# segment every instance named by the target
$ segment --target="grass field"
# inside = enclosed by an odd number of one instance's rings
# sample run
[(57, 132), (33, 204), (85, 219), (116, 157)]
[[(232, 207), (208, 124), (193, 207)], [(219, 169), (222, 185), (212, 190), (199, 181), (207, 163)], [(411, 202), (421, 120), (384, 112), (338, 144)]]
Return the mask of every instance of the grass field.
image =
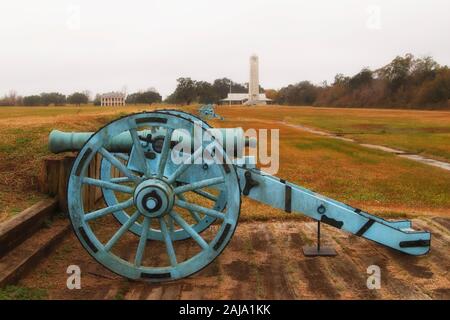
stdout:
[[(227, 127), (241, 126), (245, 128), (279, 128), (281, 140), (280, 147), (280, 170), (278, 176), (350, 204), (378, 214), (401, 216), (406, 215), (448, 215), (450, 207), (450, 173), (384, 152), (365, 148), (354, 143), (324, 137), (298, 130), (289, 125), (300, 124), (342, 134), (354, 138), (358, 141), (389, 146), (443, 160), (450, 160), (450, 112), (424, 111), (344, 109), (297, 107), (224, 107), (217, 108), (217, 112), (225, 117), (225, 121), (209, 121), (216, 126)], [(37, 192), (37, 179), (42, 158), (50, 155), (47, 149), (47, 136), (52, 129), (80, 131), (93, 131), (117, 117), (128, 113), (167, 107), (163, 106), (133, 106), (108, 108), (67, 106), (63, 107), (0, 107), (0, 221), (6, 219), (46, 196)], [(275, 210), (244, 200), (242, 218), (247, 219), (267, 219), (280, 216)], [(196, 107), (190, 106), (182, 109), (196, 113)]]
[(262, 119), (278, 121), (295, 125), (299, 124), (315, 128), (319, 128), (342, 136), (352, 138), (359, 142), (382, 145), (446, 161), (450, 161), (450, 111), (432, 111), (373, 109), (346, 109), (303, 107), (277, 107), (277, 112), (270, 112), (270, 106), (267, 112), (261, 112), (258, 118)]

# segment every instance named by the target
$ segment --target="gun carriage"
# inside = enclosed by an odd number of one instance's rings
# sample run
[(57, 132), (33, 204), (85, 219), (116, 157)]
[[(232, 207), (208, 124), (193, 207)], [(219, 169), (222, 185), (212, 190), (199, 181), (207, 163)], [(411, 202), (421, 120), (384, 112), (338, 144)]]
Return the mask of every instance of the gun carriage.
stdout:
[[(226, 248), (238, 224), (242, 195), (284, 211), (288, 214), (303, 214), (313, 219), (410, 255), (421, 255), (429, 252), (431, 236), (429, 232), (413, 230), (409, 220), (388, 221), (266, 173), (256, 168), (253, 157), (241, 157), (243, 148), (254, 146), (255, 140), (245, 138), (242, 128), (214, 129), (201, 119), (184, 112), (173, 110), (162, 110), (129, 115), (115, 120), (94, 133), (65, 133), (53, 130), (49, 138), (49, 147), (52, 152), (78, 151), (78, 155), (73, 165), (68, 182), (68, 203), (69, 215), (74, 231), (84, 248), (101, 264), (114, 272), (131, 279), (142, 279), (155, 282), (179, 279), (197, 272), (213, 261)], [(83, 188), (88, 186), (100, 188), (104, 199), (104, 206), (87, 213), (83, 206)], [(134, 251), (131, 260), (121, 256), (113, 249), (126, 233), (136, 236), (136, 246), (129, 249)], [(119, 223), (111, 236), (104, 240), (100, 235), (95, 221), (112, 215)], [(146, 256), (151, 246), (158, 242), (164, 248), (166, 259), (158, 264), (152, 263), (159, 259)], [(97, 154), (102, 158), (99, 178), (86, 175), (89, 164)], [(193, 241), (197, 250), (176, 251), (174, 244), (185, 241)], [(192, 147), (189, 153), (176, 148), (181, 142)], [(224, 160), (221, 164), (206, 159), (218, 156)], [(203, 134), (203, 140), (195, 136), (195, 125)], [(182, 163), (174, 160), (176, 153), (182, 158)], [(216, 139), (220, 135), (227, 138)], [(115, 170), (120, 175), (112, 175)]]

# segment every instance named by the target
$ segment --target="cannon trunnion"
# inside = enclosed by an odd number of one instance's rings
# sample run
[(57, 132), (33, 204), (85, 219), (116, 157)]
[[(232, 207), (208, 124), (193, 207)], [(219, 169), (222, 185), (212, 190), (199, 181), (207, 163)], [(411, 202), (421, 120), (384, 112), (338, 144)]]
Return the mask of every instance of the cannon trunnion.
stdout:
[[(187, 113), (174, 110), (166, 110), (133, 114), (113, 121), (95, 133), (65, 133), (53, 130), (49, 138), (49, 147), (52, 152), (79, 151), (68, 180), (68, 205), (70, 219), (76, 235), (85, 249), (100, 263), (109, 269), (125, 277), (156, 282), (179, 279), (197, 272), (213, 261), (225, 248), (237, 227), (242, 195), (282, 210), (289, 214), (303, 214), (319, 221), (410, 255), (421, 255), (429, 252), (431, 236), (429, 232), (413, 230), (409, 220), (388, 221), (268, 174), (256, 168), (252, 157), (241, 157), (243, 148), (255, 146), (255, 139), (245, 139), (242, 128), (213, 129), (205, 122)], [(104, 205), (87, 213), (83, 207), (84, 188), (100, 188), (104, 199)], [(100, 177), (91, 177), (87, 175), (89, 163), (97, 156), (101, 157)], [(194, 133), (199, 127), (202, 134), (202, 140)]]

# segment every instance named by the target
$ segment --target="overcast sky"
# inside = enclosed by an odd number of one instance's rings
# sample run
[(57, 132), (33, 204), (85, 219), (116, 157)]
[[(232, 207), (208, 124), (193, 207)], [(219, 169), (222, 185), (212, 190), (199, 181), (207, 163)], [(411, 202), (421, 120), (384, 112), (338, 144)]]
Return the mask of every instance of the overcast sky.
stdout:
[(0, 4), (0, 96), (13, 89), (20, 94), (31, 94), (46, 91), (59, 91), (67, 94), (77, 90), (89, 90), (94, 93), (121, 89), (126, 86), (128, 92), (154, 87), (164, 96), (172, 92), (178, 77), (189, 76), (195, 79), (211, 81), (220, 77), (228, 77), (239, 82), (248, 82), (248, 58), (254, 52), (260, 57), (260, 82), (264, 88), (277, 88), (303, 80), (319, 83), (324, 80), (332, 81), (336, 73), (353, 74), (366, 66), (375, 68), (385, 64), (397, 55), (410, 52), (417, 56), (431, 55), (441, 64), (450, 64), (450, 0), (387, 0), (383, 1), (345, 0), (315, 1), (285, 0), (157, 0), (130, 1), (2, 0)]

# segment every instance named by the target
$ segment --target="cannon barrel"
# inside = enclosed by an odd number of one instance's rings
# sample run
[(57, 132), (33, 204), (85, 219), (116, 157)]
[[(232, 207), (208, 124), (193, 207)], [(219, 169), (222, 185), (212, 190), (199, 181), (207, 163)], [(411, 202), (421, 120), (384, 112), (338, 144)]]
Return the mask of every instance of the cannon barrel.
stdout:
[[(52, 153), (73, 152), (81, 150), (86, 141), (95, 133), (93, 132), (65, 132), (57, 130), (52, 130), (49, 136), (49, 149)], [(125, 132), (111, 139), (106, 147), (109, 151), (114, 152), (125, 152), (130, 150), (132, 145), (132, 140), (130, 134), (127, 132)]]
[[(52, 153), (73, 152), (79, 151), (85, 143), (94, 133), (92, 132), (65, 132), (57, 130), (53, 130), (49, 136), (49, 149)], [(215, 128), (210, 130), (211, 134), (216, 137), (222, 137), (222, 145), (226, 147), (228, 139), (234, 142), (234, 151), (244, 146), (249, 147), (256, 147), (256, 138), (250, 138), (245, 136), (242, 128)], [(112, 152), (128, 152), (131, 150), (133, 143), (130, 133), (128, 131), (111, 138), (105, 148)], [(185, 139), (191, 140), (191, 136), (176, 130), (172, 137), (172, 141), (176, 142), (185, 141)], [(155, 134), (148, 130), (144, 130), (139, 132), (140, 137), (145, 137), (149, 134)]]

